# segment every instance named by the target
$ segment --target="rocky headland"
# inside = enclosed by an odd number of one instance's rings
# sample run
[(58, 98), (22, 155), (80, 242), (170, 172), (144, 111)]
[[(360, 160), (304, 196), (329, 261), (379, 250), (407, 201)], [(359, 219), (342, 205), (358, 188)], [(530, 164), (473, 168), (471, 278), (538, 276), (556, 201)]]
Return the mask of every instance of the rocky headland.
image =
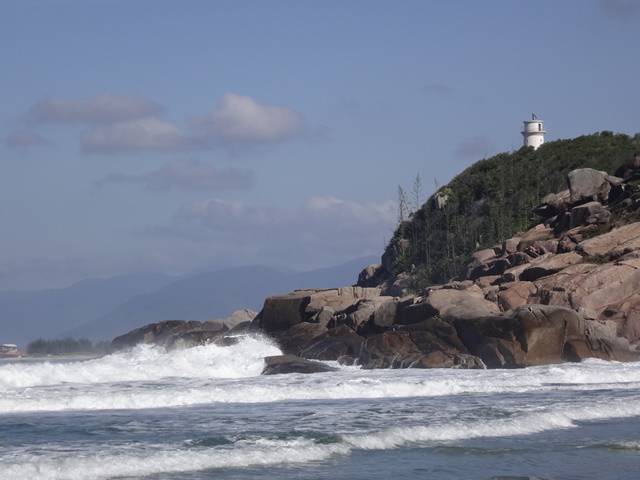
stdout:
[[(142, 342), (167, 346), (215, 343), (223, 346), (248, 333), (267, 335), (276, 342), (285, 355), (266, 359), (265, 373), (313, 372), (331, 369), (321, 362), (328, 360), (369, 369), (378, 368), (514, 368), (595, 358), (618, 361), (640, 361), (640, 155), (633, 156), (615, 171), (616, 176), (593, 168), (576, 168), (565, 174), (566, 189), (545, 195), (533, 211), (539, 222), (493, 246), (473, 251), (463, 272), (447, 282), (421, 286), (415, 266), (397, 269), (403, 249), (387, 248), (381, 263), (364, 268), (355, 285), (331, 289), (295, 291), (267, 298), (260, 313), (230, 326), (223, 323), (175, 321), (152, 324), (114, 339), (113, 348), (122, 348)], [(430, 199), (433, 209), (446, 208), (442, 190)], [(395, 244), (410, 249), (411, 238), (402, 238)]]

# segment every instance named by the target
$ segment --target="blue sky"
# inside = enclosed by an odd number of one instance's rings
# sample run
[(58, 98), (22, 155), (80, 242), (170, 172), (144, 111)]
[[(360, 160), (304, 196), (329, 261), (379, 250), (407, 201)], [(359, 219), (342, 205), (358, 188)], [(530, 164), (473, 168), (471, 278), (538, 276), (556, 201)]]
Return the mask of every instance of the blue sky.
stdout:
[(380, 254), (394, 227), (396, 185), (409, 185), (417, 172), (423, 177), (427, 195), (436, 179), (442, 184), (470, 163), (491, 154), (520, 147), (520, 123), (534, 110), (545, 120), (550, 139), (565, 138), (606, 129), (628, 133), (640, 132), (640, 108), (637, 24), (640, 20), (640, 2), (633, 0), (515, 2), (233, 1), (15, 1), (0, 2), (0, 219), (4, 236), (0, 253), (0, 290), (62, 286), (82, 278), (140, 271), (186, 272), (232, 265), (263, 264), (291, 268), (315, 268), (370, 254)]

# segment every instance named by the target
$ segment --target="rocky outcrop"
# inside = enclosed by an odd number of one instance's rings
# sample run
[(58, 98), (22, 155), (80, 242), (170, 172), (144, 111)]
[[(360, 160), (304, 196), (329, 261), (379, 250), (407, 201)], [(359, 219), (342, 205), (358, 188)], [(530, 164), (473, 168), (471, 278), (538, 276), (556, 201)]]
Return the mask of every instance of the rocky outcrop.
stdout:
[(567, 190), (547, 196), (533, 211), (542, 218), (538, 224), (492, 247), (475, 251), (466, 269), (466, 277), (414, 292), (413, 270), (391, 275), (395, 260), (405, 246), (401, 241), (386, 251), (381, 264), (368, 266), (361, 272), (356, 286), (317, 290), (300, 290), (267, 298), (260, 313), (249, 324), (249, 311), (227, 332), (232, 323), (198, 322), (164, 322), (147, 326), (113, 340), (114, 349), (143, 342), (168, 346), (231, 343), (235, 335), (259, 331), (274, 339), (285, 355), (266, 360), (265, 373), (329, 371), (330, 367), (314, 360), (331, 361), (371, 368), (513, 368), (594, 358), (623, 361), (640, 359), (640, 187), (634, 184), (640, 177), (640, 160), (634, 174), (625, 170), (624, 180), (593, 169), (577, 169), (568, 174)]
[(560, 307), (554, 307), (539, 305), (525, 305), (505, 315), (455, 321), (456, 329), (462, 341), (471, 353), (481, 358), (488, 368), (511, 368), (562, 362), (564, 345), (567, 333), (568, 317), (577, 315), (574, 311)]
[(118, 350), (132, 347), (138, 344), (149, 344), (167, 347), (189, 346), (202, 345), (211, 342), (220, 338), (228, 330), (225, 326), (219, 322), (181, 321), (183, 320), (170, 320), (152, 324), (136, 329), (114, 339), (111, 344), (112, 350)]
[(366, 369), (379, 368), (485, 368), (484, 364), (477, 357), (461, 352), (441, 338), (432, 330), (416, 331), (389, 331), (369, 337), (363, 343), (357, 363)]
[(283, 331), (279, 331), (271, 332), (271, 336), (276, 342), (282, 351), (288, 354), (299, 355), (304, 348), (317, 337), (324, 335), (327, 331), (327, 326), (318, 323), (301, 322)]
[(538, 289), (534, 283), (527, 281), (517, 281), (515, 282), (502, 284), (497, 293), (497, 299), (498, 305), (503, 311), (507, 311), (529, 303), (533, 297), (534, 299)]
[(348, 327), (343, 325), (332, 329), (331, 329), (307, 342), (301, 352), (301, 356), (308, 359), (325, 360), (339, 360), (346, 357), (354, 359), (359, 355), (364, 338)]
[(495, 303), (485, 299), (482, 290), (478, 287), (473, 285), (463, 289), (453, 288), (444, 288), (429, 290), (422, 302), (430, 306), (433, 310), (434, 314), (446, 320), (471, 319), (499, 313), (499, 308)]
[(640, 222), (637, 222), (615, 228), (609, 232), (581, 241), (576, 248), (580, 252), (585, 256), (614, 258), (633, 251), (640, 249)]
[[(636, 359), (640, 336), (640, 247), (640, 222), (620, 225), (620, 206), (634, 191), (624, 180), (593, 169), (578, 169), (567, 175), (568, 190), (546, 196), (534, 211), (543, 218), (540, 223), (496, 246), (475, 251), (467, 268), (467, 277), (444, 285), (432, 286), (421, 292), (411, 292), (412, 279), (410, 271), (389, 277), (391, 251), (387, 252), (382, 265), (368, 266), (360, 275), (358, 285), (367, 290), (340, 296), (341, 289), (321, 292), (298, 292), (268, 300), (260, 316), (264, 330), (283, 329), (273, 334), (287, 352), (324, 360), (348, 359), (366, 368), (404, 368), (465, 367), (513, 368), (589, 358)], [(321, 322), (317, 313), (322, 307), (328, 307)], [(300, 336), (298, 330), (309, 333)]]
[(589, 358), (599, 358), (604, 360), (625, 361), (640, 361), (640, 355), (636, 350), (631, 348), (628, 339), (618, 335), (618, 329), (615, 322), (582, 319), (579, 315), (574, 321), (569, 323), (566, 342), (564, 348), (564, 358), (569, 361), (579, 361)]
[(518, 278), (523, 281), (534, 281), (540, 278), (548, 276), (558, 272), (568, 267), (568, 266), (582, 262), (583, 258), (582, 256), (574, 252), (569, 252), (551, 256), (545, 259), (523, 269)]
[(607, 178), (608, 174), (605, 172), (596, 170), (589, 168), (582, 168), (571, 171), (568, 175), (568, 181), (570, 196), (570, 202), (575, 203), (591, 200), (597, 201), (600, 200), (607, 201), (611, 186)]
[(302, 290), (283, 295), (273, 296), (266, 299), (262, 310), (254, 320), (255, 327), (266, 332), (282, 331), (302, 322), (313, 322), (315, 317), (324, 309), (329, 308), (335, 311), (342, 311), (361, 300), (379, 296), (380, 288), (365, 288), (356, 286), (322, 290)]

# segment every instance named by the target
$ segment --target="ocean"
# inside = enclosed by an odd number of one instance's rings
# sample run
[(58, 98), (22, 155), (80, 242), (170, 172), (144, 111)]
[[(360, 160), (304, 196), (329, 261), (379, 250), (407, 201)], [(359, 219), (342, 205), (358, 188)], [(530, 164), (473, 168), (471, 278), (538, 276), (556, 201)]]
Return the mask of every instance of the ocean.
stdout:
[(0, 479), (368, 479), (640, 479), (640, 363), (624, 364), (592, 360), (577, 364), (564, 364), (513, 370), (363, 370), (350, 366), (331, 373), (260, 376), (264, 356), (279, 354), (279, 350), (265, 339), (247, 337), (231, 347), (206, 346), (168, 352), (148, 345), (94, 359), (14, 360), (0, 362)]

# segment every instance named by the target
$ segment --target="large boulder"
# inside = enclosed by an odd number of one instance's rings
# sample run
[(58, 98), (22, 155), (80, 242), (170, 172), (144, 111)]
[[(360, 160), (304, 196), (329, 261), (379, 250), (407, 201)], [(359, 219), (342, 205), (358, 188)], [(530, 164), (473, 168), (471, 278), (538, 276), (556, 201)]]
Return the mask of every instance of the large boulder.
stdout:
[(553, 256), (549, 253), (545, 253), (535, 258), (528, 257), (527, 259), (522, 259), (523, 263), (508, 269), (503, 273), (501, 277), (496, 283), (508, 283), (516, 281), (521, 279), (520, 277), (523, 271), (531, 267), (532, 266), (542, 262)]
[(538, 224), (523, 234), (520, 238), (517, 249), (519, 251), (525, 251), (529, 247), (536, 242), (544, 241), (554, 239), (554, 233), (552, 228), (543, 224)]
[(259, 328), (267, 332), (286, 330), (292, 326), (304, 321), (307, 317), (305, 311), (315, 290), (299, 290), (288, 294), (269, 297), (265, 300), (263, 308), (259, 315), (255, 319)]
[(470, 353), (481, 358), (489, 368), (512, 368), (563, 362), (563, 349), (567, 331), (568, 317), (576, 315), (574, 311), (565, 308), (540, 305), (528, 305), (519, 308), (504, 316), (495, 316), (476, 319), (462, 319), (455, 322), (457, 332)]
[(513, 237), (504, 241), (502, 247), (502, 255), (508, 255), (513, 254), (516, 252), (521, 239), (520, 237)]
[[(388, 296), (379, 296), (377, 297), (361, 300), (351, 307), (343, 312), (344, 318), (343, 323), (351, 327), (356, 330), (364, 330), (368, 323), (372, 322), (375, 314), (379, 311), (378, 315), (378, 321), (382, 322), (385, 312), (389, 311), (392, 315), (395, 311), (395, 304), (398, 300), (394, 297)], [(384, 307), (387, 303), (391, 306)]]
[(600, 320), (609, 320), (614, 322), (617, 326), (617, 334), (627, 339), (632, 343), (636, 344), (640, 344), (640, 291), (623, 300), (609, 305), (602, 311), (599, 317)]
[(505, 311), (511, 310), (531, 302), (530, 299), (537, 293), (537, 288), (534, 283), (526, 281), (517, 281), (512, 283), (503, 284), (497, 294), (497, 300), (500, 307)]
[(397, 331), (410, 332), (411, 338), (419, 349), (423, 352), (430, 352), (434, 350), (441, 350), (450, 353), (469, 353), (459, 337), (455, 328), (452, 323), (443, 320), (437, 317), (432, 317), (417, 323), (413, 323), (409, 325), (402, 325), (397, 327)]
[(525, 281), (534, 281), (542, 277), (554, 274), (571, 265), (579, 263), (583, 261), (583, 257), (575, 252), (569, 252), (561, 254), (552, 255), (542, 261), (536, 262), (524, 269), (519, 276), (519, 279)]
[(288, 354), (299, 355), (302, 350), (314, 339), (326, 333), (327, 329), (326, 325), (317, 323), (301, 322), (283, 331), (274, 331), (269, 334), (275, 340), (282, 352)]
[(578, 315), (574, 320), (569, 322), (568, 326), (567, 337), (564, 348), (564, 358), (569, 361), (579, 361), (589, 358), (596, 358), (613, 361), (640, 361), (640, 355), (630, 345), (628, 339), (618, 336), (616, 323), (612, 321), (600, 321), (585, 319)]
[(305, 359), (292, 355), (281, 355), (279, 356), (275, 356), (265, 357), (265, 366), (262, 372), (263, 375), (298, 373), (306, 374), (337, 371), (336, 368), (319, 362)]
[(483, 364), (477, 357), (456, 351), (442, 344), (435, 336), (430, 336), (425, 331), (420, 340), (420, 348), (414, 341), (412, 332), (404, 331), (389, 331), (367, 338), (363, 344), (359, 355), (358, 362), (364, 369), (381, 368), (484, 368)]
[(380, 295), (380, 288), (365, 288), (356, 286), (331, 289), (315, 290), (301, 290), (282, 295), (273, 296), (266, 299), (262, 310), (255, 320), (256, 326), (266, 332), (272, 332), (286, 330), (292, 326), (309, 320), (325, 308), (330, 308), (336, 312), (341, 311), (353, 305), (362, 299), (374, 298)]
[(373, 312), (372, 319), (373, 324), (377, 327), (384, 328), (388, 328), (397, 323), (400, 312), (414, 303), (414, 297), (406, 297), (408, 298), (401, 299), (393, 298), (392, 300), (379, 303)]
[(482, 291), (479, 287), (475, 286), (462, 290), (451, 288), (446, 288), (430, 290), (427, 295), (422, 301), (430, 306), (434, 313), (441, 318), (448, 320), (476, 318), (495, 314), (499, 313), (499, 309), (496, 304), (485, 299)]
[(604, 224), (608, 223), (611, 217), (611, 212), (599, 202), (593, 201), (573, 207), (570, 212), (569, 223), (569, 228), (574, 228), (578, 226), (592, 224)]
[(567, 210), (570, 197), (570, 192), (568, 189), (557, 193), (551, 193), (543, 197), (541, 204), (534, 208), (533, 212), (543, 218), (549, 218), (562, 213)]
[(431, 304), (420, 299), (420, 300), (399, 310), (396, 320), (396, 324), (401, 325), (407, 325), (416, 324), (437, 316), (439, 313)]
[(329, 330), (325, 333), (315, 338), (300, 352), (300, 356), (308, 359), (325, 360), (337, 360), (342, 356), (357, 357), (360, 351), (364, 338), (355, 333), (352, 329), (343, 325)]
[(587, 263), (572, 265), (553, 275), (536, 281), (538, 292), (541, 298), (552, 293), (564, 295), (570, 307), (579, 312), (587, 318), (596, 319), (611, 305), (618, 305), (640, 291), (640, 270), (632, 264), (622, 263), (591, 264)]
[(569, 172), (567, 178), (570, 194), (570, 199), (571, 203), (576, 203), (593, 200), (596, 201), (606, 201), (611, 187), (607, 179), (608, 173), (589, 168), (581, 168)]
[(581, 241), (576, 249), (588, 256), (603, 256), (616, 257), (628, 252), (640, 249), (640, 222), (635, 222), (612, 230), (606, 233)]

